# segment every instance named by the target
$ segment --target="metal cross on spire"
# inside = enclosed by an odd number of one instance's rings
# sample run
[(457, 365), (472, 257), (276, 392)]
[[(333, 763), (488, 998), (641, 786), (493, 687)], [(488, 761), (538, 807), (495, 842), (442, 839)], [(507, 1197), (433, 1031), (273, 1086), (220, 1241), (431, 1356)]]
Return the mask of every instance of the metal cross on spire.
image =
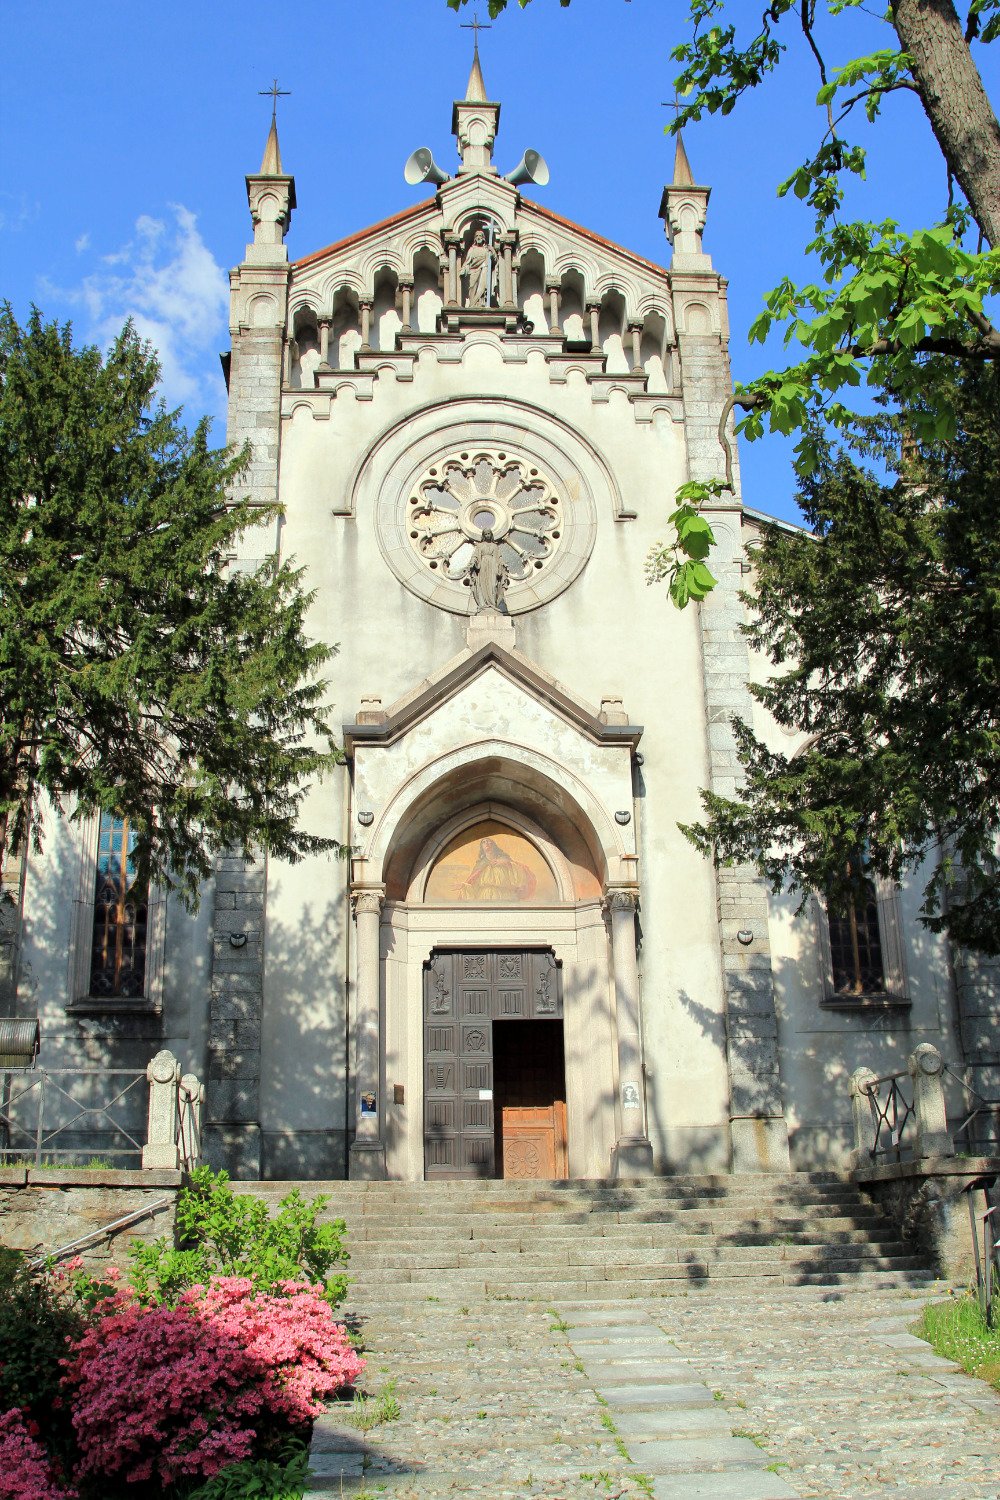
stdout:
[(680, 111), (683, 106), (683, 102), (675, 89), (673, 100), (667, 101), (661, 101), (661, 107), (673, 108), (675, 115), (675, 122), (679, 115)]
[(478, 34), (480, 30), (492, 29), (492, 23), (480, 23), (478, 20), (478, 11), (473, 11), (473, 21), (470, 23), (460, 23), (462, 29), (472, 29), (474, 32), (474, 49), (478, 53)]
[(286, 97), (290, 96), (290, 91), (281, 90), (278, 86), (276, 77), (272, 82), (272, 86), (269, 89), (258, 91), (259, 96), (272, 96), (272, 123), (276, 123), (276, 105), (278, 97)]

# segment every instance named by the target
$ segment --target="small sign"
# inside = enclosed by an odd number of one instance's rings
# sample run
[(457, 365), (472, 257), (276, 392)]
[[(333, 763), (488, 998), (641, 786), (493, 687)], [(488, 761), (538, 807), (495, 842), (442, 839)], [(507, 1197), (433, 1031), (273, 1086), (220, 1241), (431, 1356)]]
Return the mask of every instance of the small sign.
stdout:
[(479, 1089), (478, 1096), (480, 1101), (493, 1101), (493, 1089)]
[(622, 1105), (623, 1110), (639, 1110), (641, 1106), (640, 1097), (637, 1084), (633, 1082), (624, 1082), (621, 1087)]
[(361, 1094), (361, 1116), (374, 1116), (377, 1111), (377, 1096), (375, 1091), (367, 1091)]

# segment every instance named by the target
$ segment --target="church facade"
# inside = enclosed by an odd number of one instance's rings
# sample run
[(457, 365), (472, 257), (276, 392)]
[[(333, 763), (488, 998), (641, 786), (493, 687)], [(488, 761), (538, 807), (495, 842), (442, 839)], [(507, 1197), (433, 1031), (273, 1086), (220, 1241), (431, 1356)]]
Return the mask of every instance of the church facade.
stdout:
[(309, 793), (307, 824), (350, 848), (350, 858), (314, 857), (292, 866), (236, 853), (221, 861), (198, 915), (129, 888), (128, 830), (111, 817), (49, 828), (45, 854), (25, 863), (15, 1009), (41, 1018), (44, 1064), (142, 1065), (162, 1045), (206, 1081), (207, 1154), (238, 1177), (587, 1178), (844, 1166), (851, 1143), (847, 1078), (858, 1065), (892, 1073), (920, 1041), (934, 1042), (956, 1070), (984, 1062), (992, 986), (916, 923), (920, 892), (871, 886), (856, 910), (832, 922), (819, 897), (805, 912), (769, 894), (750, 868), (712, 869), (677, 830), (699, 816), (699, 788), (735, 791), (734, 713), (793, 750), (753, 703), (740, 597), (760, 517), (734, 493), (711, 512), (719, 586), (704, 603), (678, 612), (642, 571), (683, 481), (722, 474), (719, 419), (730, 390), (726, 283), (702, 245), (710, 191), (695, 182), (682, 147), (661, 201), (670, 265), (659, 266), (544, 208), (532, 196), (546, 169), (532, 153), (506, 178), (493, 162), (501, 106), (489, 99), (477, 55), (465, 96), (453, 106), (458, 167), (448, 176), (420, 151), (408, 171), (434, 191), (388, 220), (292, 260), (286, 243), (296, 199), (273, 125), (260, 171), (246, 180), (254, 235), (231, 279), (228, 441), (251, 444), (250, 495), (282, 506), (281, 521), (246, 538), (242, 566), (276, 550), (303, 563), (313, 598), (308, 632), (339, 650), (328, 675), (343, 731), (344, 766)]

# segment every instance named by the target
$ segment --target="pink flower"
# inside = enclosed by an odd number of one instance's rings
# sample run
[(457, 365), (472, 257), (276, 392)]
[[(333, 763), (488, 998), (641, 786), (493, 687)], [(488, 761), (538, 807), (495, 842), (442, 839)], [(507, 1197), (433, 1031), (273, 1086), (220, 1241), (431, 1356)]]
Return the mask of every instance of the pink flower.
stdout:
[(27, 1421), (21, 1411), (15, 1409), (0, 1413), (0, 1500), (76, 1500), (76, 1491), (58, 1484), (53, 1476), (51, 1464), (44, 1449), (37, 1440), (37, 1424)]

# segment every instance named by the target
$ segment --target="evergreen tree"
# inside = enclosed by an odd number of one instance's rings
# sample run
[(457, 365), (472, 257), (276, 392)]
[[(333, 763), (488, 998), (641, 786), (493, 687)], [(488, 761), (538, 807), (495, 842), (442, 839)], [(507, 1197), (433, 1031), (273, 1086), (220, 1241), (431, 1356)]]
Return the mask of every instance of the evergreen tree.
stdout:
[[(905, 870), (932, 861), (922, 909), (926, 924), (986, 953), (1000, 953), (1000, 537), (995, 499), (1000, 489), (1000, 373), (995, 366), (947, 368), (938, 357), (925, 372), (924, 400), (956, 414), (957, 430), (951, 438), (903, 439), (900, 461), (898, 419), (873, 420), (856, 433), (852, 453), (814, 433), (820, 466), (801, 486), (800, 500), (813, 534), (765, 526), (748, 593), (750, 643), (770, 658), (775, 675), (751, 691), (781, 727), (810, 736), (804, 748), (790, 757), (768, 748), (748, 724), (735, 723), (747, 783), (738, 801), (702, 793), (707, 818), (686, 833), (717, 860), (751, 860), (776, 888), (846, 894), (848, 856), (863, 849), (873, 870), (898, 881)], [(898, 483), (881, 483), (857, 460), (874, 458), (897, 465)]]
[(193, 902), (217, 852), (227, 847), (258, 846), (290, 859), (332, 843), (299, 830), (298, 817), (308, 783), (338, 759), (323, 708), (325, 683), (316, 676), (331, 653), (302, 633), (310, 596), (302, 592), (299, 569), (272, 556), (251, 569), (230, 565), (239, 540), (251, 527), (273, 525), (278, 511), (238, 497), (247, 456), (209, 448), (207, 420), (189, 436), (172, 413), (152, 404), (160, 367), (129, 325), (104, 359), (95, 347), (73, 348), (70, 328), (45, 323), (36, 309), (22, 330), (8, 305), (0, 314), (0, 855), (41, 834), (39, 793), (73, 816), (102, 809), (127, 817), (139, 836), (135, 856), (140, 871), (175, 884)]

